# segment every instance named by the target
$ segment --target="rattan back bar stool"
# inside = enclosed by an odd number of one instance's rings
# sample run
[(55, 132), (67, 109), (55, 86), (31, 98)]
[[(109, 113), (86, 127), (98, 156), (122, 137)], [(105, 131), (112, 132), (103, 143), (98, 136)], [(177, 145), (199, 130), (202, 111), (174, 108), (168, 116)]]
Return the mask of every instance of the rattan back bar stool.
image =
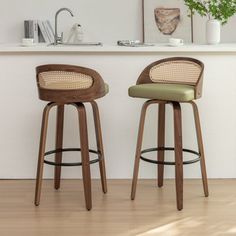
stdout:
[[(200, 161), (204, 191), (206, 198), (208, 195), (208, 187), (203, 144), (198, 109), (196, 104), (193, 100), (200, 98), (202, 94), (202, 89), (204, 66), (202, 62), (193, 58), (177, 57), (160, 60), (155, 62), (146, 67), (139, 77), (136, 85), (129, 88), (129, 96), (137, 98), (151, 99), (144, 103), (141, 113), (138, 136), (133, 177), (131, 196), (132, 201), (135, 198), (140, 159), (144, 161), (158, 165), (158, 186), (162, 188), (163, 184), (164, 165), (175, 165), (176, 197), (177, 195), (177, 209), (182, 211), (183, 205), (183, 164), (191, 164)], [(182, 139), (182, 130), (181, 103), (189, 103), (193, 108), (198, 145), (198, 151), (183, 148)], [(142, 150), (142, 144), (144, 129), (145, 118), (147, 109), (152, 104), (159, 104), (158, 121), (158, 138), (157, 147), (148, 149)], [(174, 115), (174, 147), (165, 147), (165, 112), (167, 103), (173, 105)], [(174, 151), (175, 155), (175, 162), (165, 161), (165, 151)], [(198, 157), (191, 160), (185, 161), (183, 159), (183, 152), (185, 152), (196, 155)], [(150, 152), (157, 152), (157, 161), (143, 156)]]
[[(55, 189), (60, 189), (61, 167), (82, 166), (82, 172), (86, 207), (89, 211), (92, 207), (91, 183), (90, 164), (99, 162), (102, 187), (104, 193), (107, 193), (107, 188), (105, 166), (103, 145), (99, 113), (99, 109), (95, 100), (104, 96), (108, 93), (108, 85), (104, 83), (102, 77), (95, 71), (91, 69), (77, 66), (67, 65), (52, 64), (50, 65), (44, 65), (36, 67), (38, 93), (41, 100), (50, 102), (44, 107), (39, 149), (38, 164), (36, 181), (35, 200), (35, 205), (38, 206), (40, 202), (41, 189), (43, 174), (43, 169), (44, 163), (55, 166), (54, 177), (54, 185)], [(65, 105), (72, 105), (77, 109), (79, 117), (80, 148), (63, 148), (63, 137), (64, 109)], [(57, 107), (56, 138), (55, 150), (45, 152), (48, 121), (50, 111), (53, 107)], [(84, 104), (86, 101), (92, 105), (97, 143), (97, 150), (93, 150), (89, 149), (87, 127), (86, 110)], [(68, 162), (62, 162), (62, 152), (78, 151), (81, 152), (81, 162), (72, 163)], [(90, 159), (89, 153), (97, 154), (98, 158), (96, 159)], [(49, 159), (51, 154), (55, 154), (55, 162)]]

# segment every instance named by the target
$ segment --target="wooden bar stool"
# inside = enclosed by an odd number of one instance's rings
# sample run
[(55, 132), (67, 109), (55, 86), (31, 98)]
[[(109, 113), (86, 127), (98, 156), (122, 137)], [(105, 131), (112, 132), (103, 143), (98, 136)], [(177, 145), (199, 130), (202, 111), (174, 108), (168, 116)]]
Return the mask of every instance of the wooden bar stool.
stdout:
[[(55, 174), (54, 185), (55, 189), (60, 189), (61, 167), (65, 166), (69, 167), (74, 166), (82, 166), (82, 172), (86, 207), (89, 211), (92, 207), (91, 186), (90, 164), (99, 162), (102, 187), (104, 193), (107, 193), (107, 188), (103, 146), (99, 112), (97, 104), (94, 100), (106, 95), (109, 89), (108, 86), (97, 72), (91, 69), (77, 66), (67, 65), (44, 65), (36, 67), (37, 79), (37, 85), (40, 99), (46, 101), (50, 101), (44, 109), (43, 115), (39, 150), (37, 174), (36, 180), (35, 201), (37, 207), (40, 203), (40, 198), (44, 163), (55, 166)], [(77, 109), (79, 117), (80, 148), (63, 148), (63, 134), (64, 112), (64, 105), (72, 105)], [(57, 107), (56, 140), (56, 146), (55, 150), (45, 152), (49, 112), (53, 106)], [(97, 150), (93, 150), (89, 149), (87, 129), (86, 112), (83, 102), (88, 102), (92, 105), (97, 143)], [(74, 163), (62, 162), (62, 152), (78, 151), (81, 152), (81, 162)], [(55, 160), (54, 162), (44, 158), (53, 154), (55, 154)], [(97, 154), (98, 158), (90, 160), (89, 153)]]
[[(147, 162), (157, 164), (158, 166), (158, 186), (162, 188), (163, 184), (164, 165), (175, 165), (175, 173), (177, 204), (177, 209), (182, 211), (183, 205), (183, 164), (191, 164), (200, 161), (204, 191), (206, 198), (208, 195), (208, 190), (207, 177), (202, 137), (198, 109), (196, 104), (193, 100), (200, 98), (202, 94), (202, 89), (204, 65), (198, 60), (191, 58), (177, 57), (175, 58), (169, 58), (157, 61), (146, 67), (139, 77), (136, 85), (129, 88), (129, 96), (137, 98), (142, 98), (151, 99), (144, 103), (141, 114), (139, 128), (132, 185), (131, 198), (133, 201), (135, 197), (140, 159)], [(181, 108), (180, 103), (189, 103), (193, 108), (198, 145), (198, 151), (194, 151), (189, 149), (184, 149), (182, 145), (182, 129)], [(147, 107), (152, 104), (159, 104), (158, 123), (158, 140), (157, 147), (148, 149), (142, 150), (142, 143), (145, 118)], [(165, 112), (166, 104), (172, 104), (174, 112), (174, 147), (165, 147)], [(174, 151), (175, 155), (175, 162), (164, 161), (164, 155), (165, 151)], [(183, 152), (191, 153), (197, 156), (197, 158), (187, 161), (183, 161)], [(142, 155), (150, 152), (157, 152), (157, 160), (153, 160)]]

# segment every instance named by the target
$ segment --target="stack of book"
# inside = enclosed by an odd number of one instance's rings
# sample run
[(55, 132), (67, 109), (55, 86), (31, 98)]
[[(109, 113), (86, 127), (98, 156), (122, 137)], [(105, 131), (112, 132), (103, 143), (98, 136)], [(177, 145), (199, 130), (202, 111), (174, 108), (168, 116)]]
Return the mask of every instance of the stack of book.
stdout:
[(25, 20), (24, 23), (24, 30), (25, 38), (33, 38), (35, 43), (45, 42), (46, 43), (53, 43), (54, 41), (54, 32), (51, 24), (49, 20), (42, 21), (40, 20)]

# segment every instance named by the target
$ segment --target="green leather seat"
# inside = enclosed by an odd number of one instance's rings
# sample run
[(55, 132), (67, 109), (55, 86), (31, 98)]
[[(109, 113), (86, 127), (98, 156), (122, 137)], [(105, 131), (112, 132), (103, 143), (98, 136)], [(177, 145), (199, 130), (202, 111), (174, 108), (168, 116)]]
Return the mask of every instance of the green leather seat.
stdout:
[(108, 94), (109, 92), (109, 86), (106, 82), (105, 84), (105, 93)]
[(153, 99), (168, 101), (172, 101), (185, 102), (189, 101), (194, 100), (195, 96), (195, 91), (194, 87), (189, 85), (175, 84), (152, 83), (151, 83), (149, 84), (142, 84), (133, 86), (129, 88), (129, 96), (132, 97), (142, 98)]

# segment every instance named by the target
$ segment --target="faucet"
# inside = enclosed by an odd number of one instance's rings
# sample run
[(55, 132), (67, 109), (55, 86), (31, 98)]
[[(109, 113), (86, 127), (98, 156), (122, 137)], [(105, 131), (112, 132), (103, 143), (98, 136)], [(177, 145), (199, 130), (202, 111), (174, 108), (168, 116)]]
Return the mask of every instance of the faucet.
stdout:
[(57, 45), (63, 42), (63, 34), (62, 32), (61, 36), (58, 36), (57, 30), (58, 26), (58, 16), (60, 12), (65, 11), (69, 12), (72, 17), (74, 17), (73, 13), (72, 12), (69, 8), (62, 8), (58, 10), (55, 15), (55, 30), (54, 41), (54, 45)]

